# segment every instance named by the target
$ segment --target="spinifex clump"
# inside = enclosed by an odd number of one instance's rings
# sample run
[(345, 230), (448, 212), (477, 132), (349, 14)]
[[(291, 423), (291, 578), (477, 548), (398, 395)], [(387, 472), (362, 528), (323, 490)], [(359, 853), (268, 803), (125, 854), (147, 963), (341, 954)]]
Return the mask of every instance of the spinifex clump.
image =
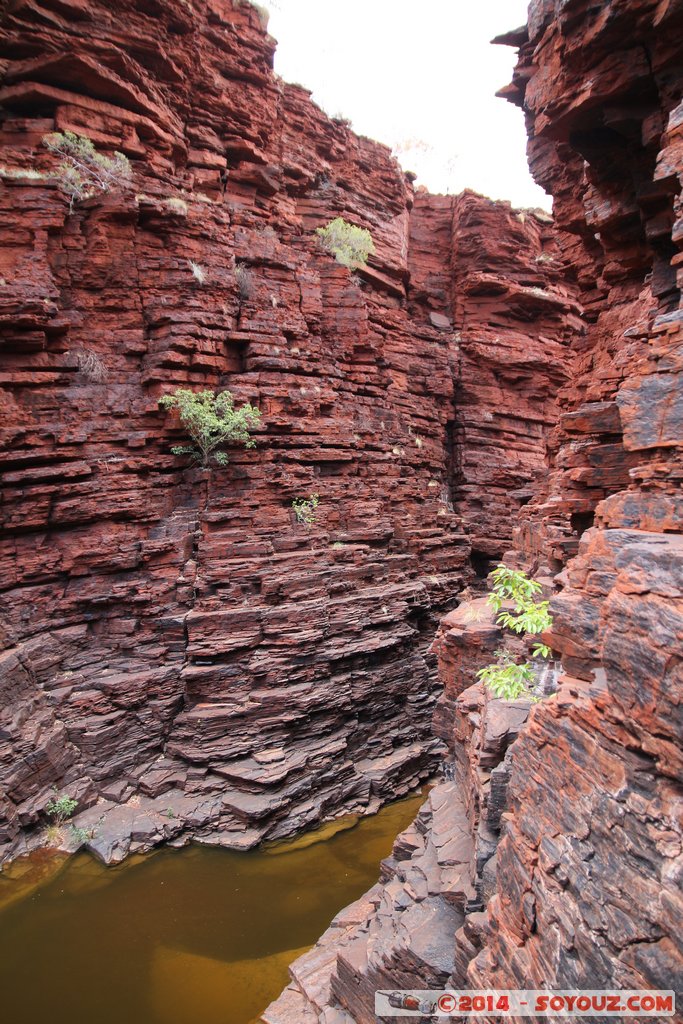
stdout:
[(351, 267), (357, 264), (366, 264), (369, 256), (375, 253), (374, 243), (369, 231), (346, 222), (343, 218), (337, 217), (325, 226), (315, 229), (320, 237), (325, 248), (334, 255), (337, 261), (344, 266)]

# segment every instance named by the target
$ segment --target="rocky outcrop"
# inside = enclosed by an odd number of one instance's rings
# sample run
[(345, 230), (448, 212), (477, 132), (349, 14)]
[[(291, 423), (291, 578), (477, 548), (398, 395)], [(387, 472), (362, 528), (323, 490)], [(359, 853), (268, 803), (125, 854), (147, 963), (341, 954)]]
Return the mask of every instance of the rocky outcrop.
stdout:
[[(323, 115), (301, 87), (284, 85), (272, 72), (273, 45), (254, 6), (234, 0), (149, 4), (20, 0), (2, 17), (0, 299), (3, 393), (2, 673), (0, 687), (0, 853), (21, 852), (56, 789), (80, 800), (79, 826), (97, 830), (91, 845), (107, 861), (165, 840), (181, 844), (191, 837), (243, 849), (342, 813), (367, 813), (432, 771), (443, 750), (429, 726), (438, 685), (429, 648), (438, 618), (483, 564), (511, 543), (511, 511), (518, 509), (542, 466), (544, 428), (555, 419), (555, 392), (564, 379), (563, 352), (576, 327), (576, 288), (557, 274), (559, 254), (546, 216), (520, 214), (470, 193), (458, 198), (417, 196), (387, 150)], [(206, 475), (169, 453), (182, 436), (177, 422), (159, 412), (158, 398), (179, 385), (229, 389), (264, 413), (256, 451), (231, 451), (230, 465)], [(102, 152), (122, 151), (132, 162), (134, 188), (70, 206), (50, 174), (54, 160), (40, 142), (53, 129), (86, 133)], [(377, 255), (351, 274), (320, 248), (313, 229), (340, 215), (371, 230)], [(311, 528), (296, 522), (290, 503), (313, 492), (320, 494), (319, 515)], [(192, 274), (190, 259), (203, 268), (204, 284)]]
[(263, 1015), (264, 1024), (292, 1024), (296, 1021), (331, 1024), (375, 1024), (375, 992), (379, 990), (466, 988), (468, 967), (485, 940), (487, 921), (484, 909), (496, 887), (497, 848), (508, 800), (512, 747), (529, 715), (530, 701), (499, 701), (473, 683), (475, 670), (491, 662), (493, 650), (503, 641), (485, 597), (463, 602), (443, 619), (434, 645), (444, 690), (435, 715), (435, 732), (449, 744), (445, 776), (431, 790), (413, 825), (397, 838), (391, 857), (383, 862), (379, 883), (355, 904), (341, 912), (312, 950), (290, 966), (291, 984)]
[[(681, 437), (675, 373), (666, 353), (676, 348), (680, 305), (680, 199), (681, 151), (677, 37), (681, 14), (676, 5), (645, 2), (632, 5), (609, 3), (596, 8), (574, 2), (555, 12), (553, 4), (532, 4), (529, 27), (520, 37), (520, 58), (510, 97), (524, 104), (530, 128), (529, 156), (533, 174), (553, 195), (557, 225), (575, 235), (570, 257), (582, 290), (588, 330), (575, 343), (573, 382), (561, 394), (561, 416), (550, 445), (550, 473), (546, 487), (524, 511), (514, 545), (536, 557), (547, 558), (557, 572), (578, 549), (579, 536), (592, 524), (599, 503), (609, 498), (608, 509), (628, 502), (622, 525), (644, 529), (678, 530), (681, 521), (665, 497), (666, 484), (656, 482), (643, 466), (658, 449), (672, 457)], [(619, 524), (618, 513), (608, 525)]]
[[(533, 0), (528, 25), (500, 39), (521, 49), (514, 81), (502, 94), (525, 107), (531, 167), (538, 181), (552, 192), (567, 280), (577, 284), (585, 320), (570, 342), (569, 381), (559, 392), (560, 416), (550, 436), (548, 472), (520, 512), (506, 559), (534, 572), (552, 597), (552, 646), (561, 660), (556, 694), (533, 706), (496, 701), (475, 684), (476, 673), (502, 639), (482, 598), (472, 594), (443, 619), (435, 644), (444, 691), (435, 716), (435, 730), (451, 747), (453, 782), (440, 784), (429, 798), (440, 805), (444, 797), (465, 825), (463, 844), (469, 844), (470, 903), (458, 906), (465, 918), (453, 929), (450, 984), (457, 988), (683, 989), (681, 741), (683, 593), (680, 485), (683, 449), (681, 263), (681, 181), (683, 177), (680, 52), (683, 15), (680, 4), (642, 0), (636, 3)], [(388, 908), (374, 898), (359, 925), (370, 949), (360, 988), (378, 976), (382, 987), (422, 988), (426, 972), (413, 962), (408, 899)], [(344, 985), (346, 936), (338, 942), (327, 1010), (309, 1019), (323, 1021), (329, 1009), (370, 1020), (367, 997), (360, 1009)], [(377, 930), (402, 937), (392, 982), (381, 976), (382, 954), (374, 956), (370, 938)], [(434, 857), (424, 883), (432, 900), (449, 895)], [(294, 992), (315, 1006), (300, 970), (293, 975)], [(268, 1010), (264, 1019), (279, 1024), (289, 994)], [(443, 946), (451, 922), (433, 932)], [(418, 926), (413, 939), (418, 950), (424, 941)], [(322, 941), (331, 960), (330, 933)]]

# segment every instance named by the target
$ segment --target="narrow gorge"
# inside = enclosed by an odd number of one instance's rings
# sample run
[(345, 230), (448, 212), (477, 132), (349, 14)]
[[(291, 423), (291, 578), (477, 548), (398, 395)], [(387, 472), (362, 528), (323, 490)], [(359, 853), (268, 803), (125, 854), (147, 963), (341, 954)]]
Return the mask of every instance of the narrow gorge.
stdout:
[[(677, 0), (531, 0), (527, 25), (494, 40), (519, 52), (513, 80), (499, 95), (525, 110), (531, 172), (553, 199), (553, 211), (514, 208), (475, 193), (432, 195), (386, 149), (318, 109), (308, 90), (278, 78), (263, 10), (241, 0), (11, 0), (0, 8), (0, 304), (2, 499), (0, 620), (0, 861), (11, 864), (44, 846), (49, 802), (68, 792), (90, 853), (111, 866), (156, 848), (200, 843), (242, 853), (335, 822), (351, 825), (431, 779), (427, 800), (377, 870), (379, 881), (290, 966), (290, 984), (263, 1013), (264, 1024), (374, 1024), (377, 989), (683, 989), (683, 820), (681, 730), (683, 603), (682, 477), (683, 5)], [(552, 603), (551, 657), (540, 701), (497, 699), (476, 677), (506, 640), (487, 599), (489, 574), (501, 561), (535, 577)], [(170, 449), (184, 440), (181, 422), (158, 399), (182, 387), (230, 392), (262, 413), (253, 449), (230, 449), (228, 465), (195, 469)], [(52, 132), (73, 132), (131, 161), (132, 185), (69, 204), (43, 140)], [(317, 230), (339, 216), (370, 231), (375, 248), (366, 264), (342, 265), (321, 245)], [(301, 522), (292, 505), (315, 494), (319, 502), (312, 522)]]

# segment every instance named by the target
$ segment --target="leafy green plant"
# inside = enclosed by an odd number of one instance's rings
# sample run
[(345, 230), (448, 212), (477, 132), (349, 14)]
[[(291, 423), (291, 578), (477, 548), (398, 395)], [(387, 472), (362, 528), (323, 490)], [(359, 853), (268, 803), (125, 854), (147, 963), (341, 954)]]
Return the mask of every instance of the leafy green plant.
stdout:
[(56, 799), (52, 799), (46, 806), (47, 814), (52, 818), (54, 823), (58, 828), (62, 826), (67, 819), (73, 814), (78, 805), (78, 801), (65, 795)]
[(488, 666), (477, 673), (478, 678), (499, 698), (514, 700), (522, 696), (529, 696), (534, 680), (533, 670), (529, 662), (517, 664), (509, 652), (500, 650), (495, 652), (497, 662)]
[[(536, 601), (535, 597), (542, 589), (540, 584), (520, 571), (510, 569), (501, 563), (491, 574), (493, 587), (486, 603), (498, 613), (496, 623), (510, 629), (518, 635), (539, 634), (549, 629), (552, 624), (548, 600)], [(516, 663), (507, 651), (495, 651), (497, 662), (478, 671), (477, 676), (497, 697), (512, 700), (524, 697), (536, 700), (532, 693), (534, 671), (531, 662)], [(551, 654), (551, 649), (539, 641), (533, 644), (532, 656), (547, 659)], [(502, 606), (512, 602), (513, 611)]]
[[(499, 613), (496, 623), (511, 629), (518, 634), (539, 634), (549, 629), (552, 624), (552, 619), (549, 613), (549, 601), (536, 602), (533, 597), (542, 591), (541, 585), (523, 572), (509, 569), (501, 563), (491, 574), (493, 582), (492, 592), (486, 602)], [(550, 648), (539, 643), (535, 645), (534, 656), (539, 655), (545, 658), (550, 656)], [(514, 603), (514, 614), (506, 610), (501, 610), (503, 603), (509, 601)]]
[(292, 505), (297, 521), (310, 527), (315, 522), (317, 509), (319, 504), (319, 495), (314, 493), (306, 499), (294, 499)]
[(129, 187), (132, 174), (130, 162), (121, 152), (115, 152), (113, 157), (108, 157), (98, 152), (89, 138), (70, 131), (52, 133), (42, 138), (43, 144), (53, 153), (61, 158), (54, 177), (58, 184), (69, 195), (71, 211), (75, 203), (99, 194)]
[(177, 409), (183, 426), (192, 440), (193, 445), (175, 446), (171, 448), (172, 454), (189, 456), (194, 462), (206, 467), (212, 461), (223, 467), (229, 462), (227, 453), (218, 449), (229, 444), (239, 444), (252, 449), (256, 443), (250, 435), (250, 431), (259, 427), (261, 420), (261, 412), (248, 402), (238, 409), (234, 407), (233, 395), (228, 391), (217, 393), (207, 390), (196, 392), (183, 388), (179, 388), (171, 394), (164, 396), (159, 400), (159, 405), (166, 409)]
[(336, 257), (337, 262), (347, 267), (351, 267), (357, 264), (366, 264), (370, 254), (374, 254), (375, 250), (371, 234), (368, 230), (360, 228), (347, 222), (339, 216), (323, 227), (317, 228), (316, 232), (320, 237), (325, 248)]
[(95, 829), (87, 829), (76, 826), (72, 824), (69, 828), (71, 839), (76, 842), (81, 846), (95, 837)]

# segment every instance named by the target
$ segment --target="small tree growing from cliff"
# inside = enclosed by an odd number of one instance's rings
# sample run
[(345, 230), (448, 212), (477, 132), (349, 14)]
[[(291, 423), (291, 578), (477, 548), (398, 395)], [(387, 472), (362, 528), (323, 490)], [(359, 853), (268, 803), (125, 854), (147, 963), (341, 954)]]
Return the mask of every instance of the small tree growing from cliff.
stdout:
[(324, 247), (335, 256), (337, 262), (347, 267), (351, 267), (358, 264), (366, 264), (369, 255), (375, 253), (374, 244), (370, 232), (347, 222), (339, 216), (323, 227), (315, 229)]
[[(548, 601), (536, 601), (535, 596), (542, 590), (541, 585), (523, 572), (510, 569), (501, 563), (492, 573), (493, 587), (487, 602), (498, 614), (496, 622), (518, 634), (539, 634), (549, 629), (552, 624)], [(534, 674), (532, 662), (517, 663), (508, 651), (500, 650), (496, 652), (497, 662), (477, 671), (477, 677), (499, 698), (514, 700), (523, 697), (536, 700), (532, 693)], [(550, 657), (551, 649), (540, 641), (533, 645), (532, 656), (546, 659)], [(513, 612), (503, 608), (503, 603), (512, 602)]]
[(132, 172), (129, 160), (121, 152), (115, 152), (113, 157), (108, 157), (98, 152), (90, 138), (67, 131), (51, 133), (43, 138), (43, 144), (53, 153), (61, 158), (54, 177), (59, 185), (69, 196), (71, 211), (75, 203), (99, 194), (126, 188), (130, 185)]
[(196, 392), (181, 387), (174, 392), (161, 398), (158, 403), (162, 408), (178, 410), (181, 422), (192, 440), (193, 445), (175, 446), (171, 448), (172, 454), (189, 456), (194, 462), (207, 468), (212, 461), (221, 466), (226, 465), (229, 460), (226, 452), (217, 450), (228, 444), (240, 444), (247, 448), (254, 448), (256, 443), (250, 435), (250, 431), (257, 428), (262, 420), (260, 411), (248, 403), (237, 409), (234, 405), (232, 394), (228, 391), (217, 393), (207, 390)]

